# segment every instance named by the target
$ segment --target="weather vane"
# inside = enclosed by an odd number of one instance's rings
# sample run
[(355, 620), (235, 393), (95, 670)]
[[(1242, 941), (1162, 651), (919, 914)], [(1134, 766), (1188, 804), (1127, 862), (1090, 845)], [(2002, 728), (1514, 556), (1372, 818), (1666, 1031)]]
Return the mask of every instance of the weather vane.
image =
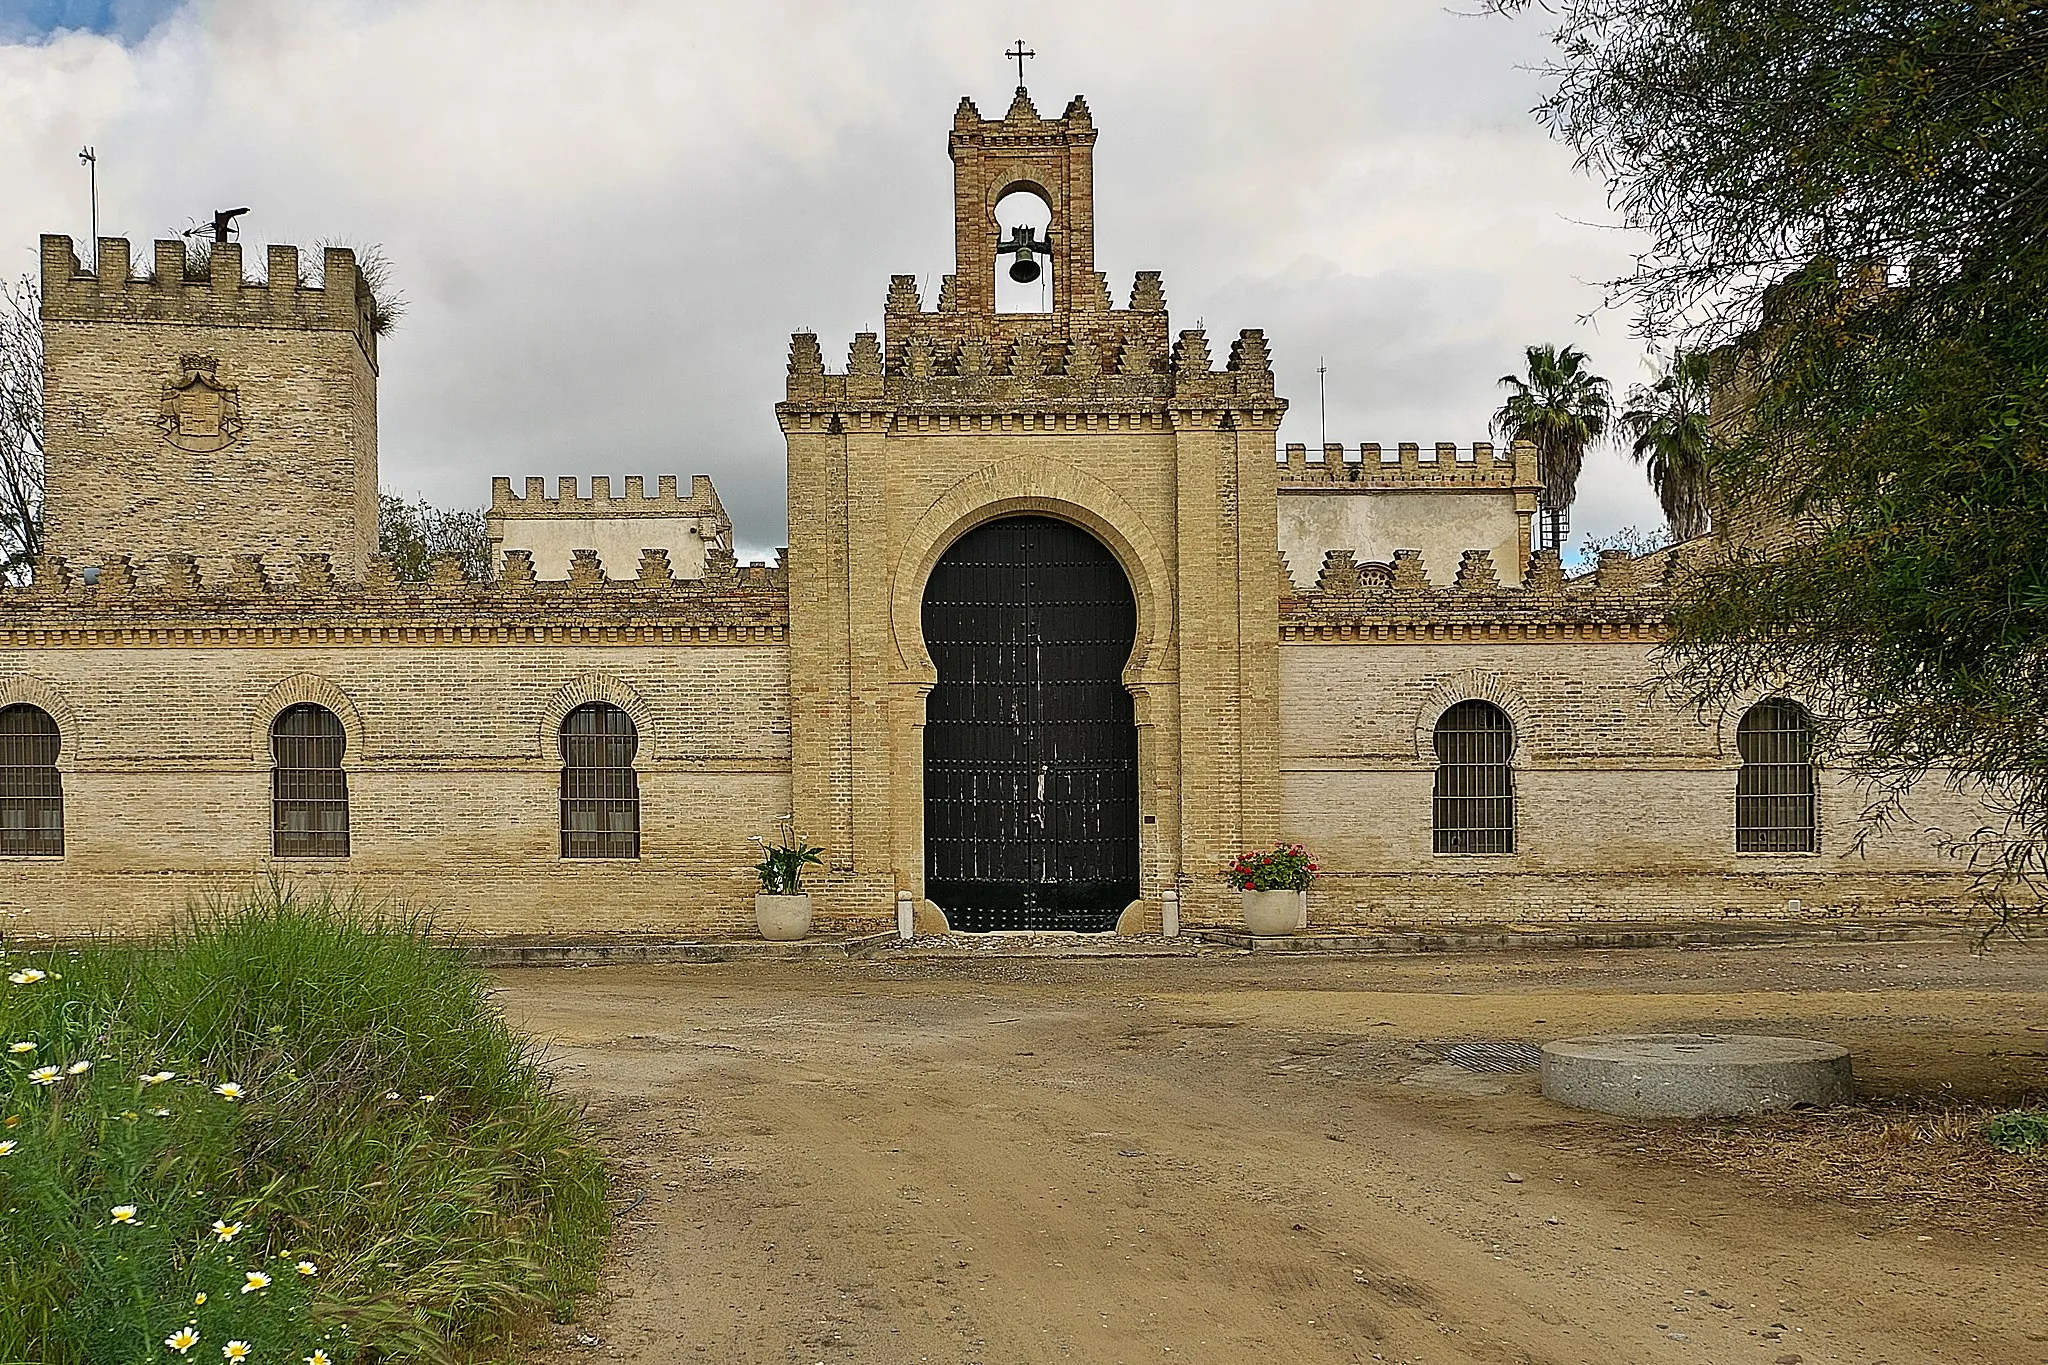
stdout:
[(98, 230), (96, 176), (96, 153), (92, 145), (85, 145), (78, 153), (78, 160), (88, 168), (91, 221), (93, 274), (98, 275)]
[(1005, 56), (1016, 61), (1018, 68), (1018, 89), (1023, 89), (1025, 85), (1024, 72), (1024, 60), (1035, 58), (1036, 52), (1025, 47), (1023, 39), (1019, 38), (1012, 49), (1005, 51)]

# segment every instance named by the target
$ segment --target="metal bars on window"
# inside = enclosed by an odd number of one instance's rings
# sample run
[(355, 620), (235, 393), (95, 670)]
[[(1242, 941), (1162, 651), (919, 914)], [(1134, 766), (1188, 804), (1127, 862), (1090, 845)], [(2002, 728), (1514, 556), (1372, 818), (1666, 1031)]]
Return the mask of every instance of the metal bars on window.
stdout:
[(273, 762), (273, 857), (346, 857), (349, 853), (349, 823), (346, 778), (342, 765), (346, 742), (344, 727), (333, 712), (315, 704), (300, 704), (284, 710), (270, 727)]
[(561, 857), (566, 858), (638, 858), (640, 850), (640, 817), (637, 775), (633, 765), (637, 747), (637, 734), (631, 718), (619, 707), (606, 703), (590, 703), (573, 709), (563, 720), (560, 736), (563, 765), (561, 784)]
[(1499, 707), (1481, 700), (1466, 700), (1451, 706), (1437, 722), (1433, 740), (1438, 762), (1433, 793), (1433, 850), (1439, 854), (1510, 854), (1514, 852), (1514, 804), (1511, 759), (1515, 742), (1511, 720)]
[(1737, 746), (1742, 762), (1738, 775), (1735, 818), (1736, 850), (1741, 853), (1813, 853), (1817, 846), (1815, 787), (1811, 723), (1802, 706), (1784, 699), (1766, 699), (1749, 708), (1738, 725)]
[(61, 777), (56, 765), (62, 739), (55, 721), (42, 709), (25, 703), (0, 708), (0, 855), (27, 856), (58, 856), (64, 852)]

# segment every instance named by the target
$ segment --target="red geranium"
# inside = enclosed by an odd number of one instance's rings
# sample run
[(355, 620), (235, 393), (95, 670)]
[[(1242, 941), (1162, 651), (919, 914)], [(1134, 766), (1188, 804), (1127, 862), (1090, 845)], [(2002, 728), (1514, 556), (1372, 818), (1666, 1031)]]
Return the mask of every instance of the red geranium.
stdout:
[(1315, 881), (1320, 867), (1310, 858), (1302, 844), (1280, 844), (1267, 851), (1241, 853), (1228, 870), (1232, 884), (1243, 890), (1305, 890)]

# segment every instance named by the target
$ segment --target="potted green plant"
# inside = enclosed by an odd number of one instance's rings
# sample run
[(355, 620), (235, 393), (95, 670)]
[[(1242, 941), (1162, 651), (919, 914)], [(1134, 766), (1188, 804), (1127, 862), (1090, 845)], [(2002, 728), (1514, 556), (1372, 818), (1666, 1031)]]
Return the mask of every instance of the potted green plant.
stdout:
[(1293, 932), (1300, 923), (1302, 896), (1317, 877), (1318, 867), (1301, 844), (1280, 844), (1267, 851), (1241, 853), (1230, 868), (1231, 882), (1241, 890), (1243, 916), (1249, 932), (1256, 936), (1279, 936)]
[(795, 828), (793, 818), (786, 817), (780, 821), (773, 841), (756, 836), (752, 841), (761, 847), (765, 857), (755, 867), (762, 888), (755, 898), (756, 925), (763, 938), (774, 941), (793, 941), (806, 937), (811, 923), (811, 900), (801, 884), (804, 867), (822, 864), (822, 849), (808, 844)]

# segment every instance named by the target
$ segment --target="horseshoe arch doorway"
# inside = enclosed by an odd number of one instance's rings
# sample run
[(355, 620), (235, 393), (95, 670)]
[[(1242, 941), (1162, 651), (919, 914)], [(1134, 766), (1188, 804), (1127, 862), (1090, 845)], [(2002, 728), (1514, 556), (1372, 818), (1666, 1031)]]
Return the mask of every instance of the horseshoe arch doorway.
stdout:
[(953, 929), (969, 932), (1024, 930), (1110, 931), (1139, 890), (1137, 739), (1132, 698), (1121, 679), (1135, 642), (1136, 608), (1130, 581), (1109, 549), (1080, 526), (1044, 516), (1016, 516), (985, 523), (961, 536), (938, 561), (926, 586), (921, 615), (924, 640), (939, 674), (927, 705), (924, 746), (926, 896), (944, 910)]

